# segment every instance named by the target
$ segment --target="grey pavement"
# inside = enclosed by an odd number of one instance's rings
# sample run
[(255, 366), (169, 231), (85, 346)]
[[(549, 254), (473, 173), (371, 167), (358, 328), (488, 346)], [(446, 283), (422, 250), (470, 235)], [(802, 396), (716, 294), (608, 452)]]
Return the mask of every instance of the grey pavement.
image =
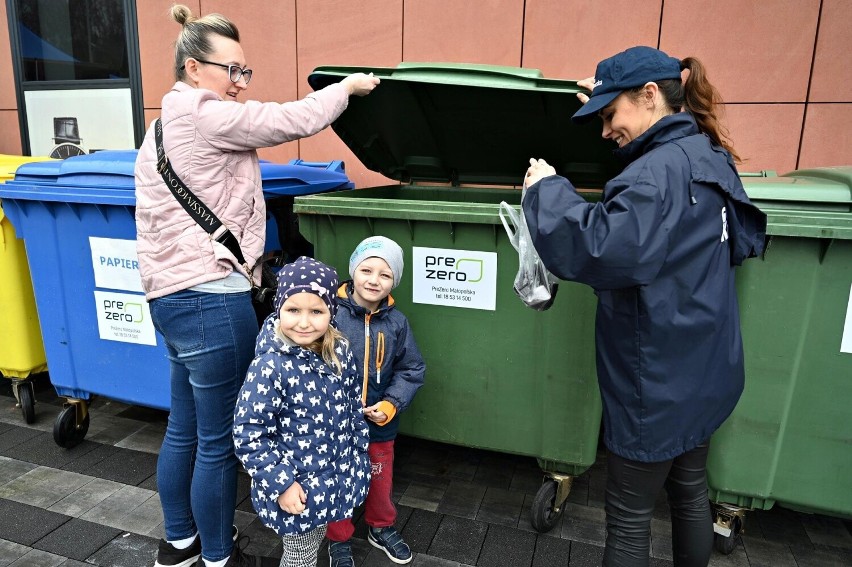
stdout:
[[(166, 425), (167, 413), (99, 398), (90, 405), (90, 431), (82, 443), (70, 450), (57, 447), (52, 438), (53, 422), (63, 406), (45, 375), (36, 377), (36, 422), (26, 425), (5, 380), (0, 381), (0, 567), (77, 567), (93, 565), (115, 567), (150, 567), (154, 561), (158, 539), (163, 536), (162, 515), (156, 487), (156, 458)], [(575, 480), (564, 515), (551, 532), (541, 535), (529, 525), (530, 506), (543, 478), (535, 459), (431, 442), (403, 436), (397, 440), (394, 495), (399, 511), (397, 526), (414, 552), (413, 567), (580, 567), (600, 565), (605, 534), (603, 505), (605, 465), (602, 451), (595, 465)], [(730, 556), (714, 552), (711, 567), (823, 567), (852, 566), (852, 522), (817, 514), (798, 513), (777, 506), (771, 510), (748, 512), (743, 536)], [(250, 501), (248, 476), (240, 474), (235, 523), (250, 540), (248, 551), (278, 558), (282, 546), (277, 536), (259, 523)], [(671, 566), (671, 531), (665, 497), (661, 494), (652, 524), (652, 567)], [(379, 567), (395, 565), (366, 542), (366, 529), (359, 510), (353, 547), (358, 566)], [(328, 567), (326, 548), (322, 547), (319, 566)]]

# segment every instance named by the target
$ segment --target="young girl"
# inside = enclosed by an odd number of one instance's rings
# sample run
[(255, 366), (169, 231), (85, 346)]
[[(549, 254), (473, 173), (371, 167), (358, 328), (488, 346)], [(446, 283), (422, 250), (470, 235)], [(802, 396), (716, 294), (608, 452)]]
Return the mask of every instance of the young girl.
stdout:
[(370, 480), (370, 465), (368, 454), (369, 431), (363, 416), (360, 378), (347, 342), (330, 323), (337, 309), (335, 294), (338, 286), (337, 274), (333, 268), (306, 256), (282, 268), (279, 274), (274, 313), (267, 318), (257, 338), (255, 354), (237, 402), (234, 423), (234, 441), (237, 455), (252, 479), (252, 501), (261, 521), (284, 538), (281, 567), (304, 567), (316, 565), (318, 551), (329, 522), (351, 517), (354, 509), (365, 500)]

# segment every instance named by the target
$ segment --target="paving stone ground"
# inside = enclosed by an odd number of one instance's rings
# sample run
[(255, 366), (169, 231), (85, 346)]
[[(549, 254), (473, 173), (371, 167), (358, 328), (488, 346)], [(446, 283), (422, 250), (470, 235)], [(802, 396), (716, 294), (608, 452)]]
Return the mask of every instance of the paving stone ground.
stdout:
[[(36, 393), (36, 422), (25, 425), (8, 381), (0, 378), (0, 567), (151, 567), (159, 538), (163, 536), (162, 515), (156, 485), (156, 458), (166, 425), (166, 412), (96, 398), (90, 406), (90, 430), (84, 442), (70, 450), (57, 447), (52, 438), (53, 422), (63, 406), (45, 375), (34, 378)], [(530, 526), (530, 508), (543, 476), (534, 458), (508, 455), (401, 436), (397, 442), (394, 495), (399, 511), (397, 526), (415, 554), (413, 567), (578, 567), (600, 565), (605, 534), (603, 508), (605, 463), (602, 451), (593, 467), (574, 481), (564, 516), (550, 532), (541, 535)], [(714, 552), (711, 567), (852, 567), (852, 522), (817, 514), (802, 514), (777, 506), (771, 510), (748, 512), (745, 533), (730, 556)], [(243, 534), (250, 536), (249, 552), (276, 557), (281, 554), (279, 537), (259, 523), (250, 502), (248, 476), (241, 473), (235, 521)], [(661, 495), (652, 524), (652, 567), (671, 566), (671, 533), (665, 497)], [(366, 541), (366, 525), (358, 518), (353, 545), (358, 567), (382, 567), (395, 565)], [(318, 566), (329, 566), (324, 545)]]

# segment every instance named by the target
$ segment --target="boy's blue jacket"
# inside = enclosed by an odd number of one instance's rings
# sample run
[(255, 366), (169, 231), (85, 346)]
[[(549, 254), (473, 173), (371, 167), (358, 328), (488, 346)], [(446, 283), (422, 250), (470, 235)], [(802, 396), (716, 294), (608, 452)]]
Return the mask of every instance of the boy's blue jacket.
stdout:
[(745, 259), (760, 254), (765, 244), (766, 216), (748, 200), (729, 153), (700, 133), (692, 116), (685, 112), (667, 116), (617, 152), (628, 163), (623, 172), (605, 185), (601, 202), (588, 203), (565, 178), (550, 175), (527, 189), (523, 207), (533, 242), (546, 267), (558, 277), (591, 285), (598, 295), (596, 326), (597, 369), (603, 404), (606, 447), (626, 459), (654, 463), (678, 456), (708, 439), (734, 409), (744, 387), (744, 363), (734, 271)]
[[(251, 477), (252, 502), (262, 522), (280, 535), (303, 533), (330, 522), (352, 517), (353, 509), (365, 500), (370, 480), (370, 465), (368, 454), (369, 432), (363, 415), (360, 378), (351, 352), (342, 341), (338, 344), (337, 355), (343, 366), (342, 375), (338, 375), (319, 355), (308, 349), (288, 344), (275, 334), (278, 318), (273, 315), (266, 319), (257, 339), (256, 352), (239, 395), (235, 411), (233, 432), (236, 454)], [(287, 514), (277, 503), (277, 498), (296, 480), (307, 495), (306, 510), (300, 515)]]
[[(340, 331), (348, 338), (361, 375), (362, 384), (366, 383), (366, 405), (369, 406), (383, 400), (391, 403), (396, 410), (389, 421), (380, 426), (368, 420), (370, 439), (376, 442), (392, 440), (396, 437), (399, 424), (398, 415), (409, 406), (417, 391), (424, 384), (425, 366), (407, 318), (395, 308), (393, 298), (389, 295), (373, 313), (358, 305), (351, 296), (351, 280), (342, 284), (338, 291), (338, 310), (334, 321)], [(384, 355), (379, 373), (376, 363), (380, 353), (379, 334), (383, 335)], [(365, 357), (367, 363), (365, 376)]]

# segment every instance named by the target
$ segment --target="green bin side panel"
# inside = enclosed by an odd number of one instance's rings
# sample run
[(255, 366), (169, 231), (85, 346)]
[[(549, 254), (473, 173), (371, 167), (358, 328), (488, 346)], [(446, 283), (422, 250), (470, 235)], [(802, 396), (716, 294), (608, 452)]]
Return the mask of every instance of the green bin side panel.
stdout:
[(842, 239), (771, 236), (764, 258), (747, 261), (737, 274), (746, 370), (745, 392), (732, 415), (713, 437), (708, 462), (708, 479), (712, 500), (768, 510), (775, 502), (790, 508), (845, 517), (852, 516), (852, 421), (849, 408), (852, 397), (852, 354), (839, 351), (852, 285), (852, 239)]
[[(300, 213), (300, 230), (314, 244), (316, 257), (338, 268), (342, 280), (348, 278), (348, 259), (355, 246), (364, 238), (378, 233), (393, 239), (403, 247), (407, 273), (392, 294), (399, 309), (408, 317), (427, 366), (425, 384), (401, 419), (401, 432), (414, 436), (458, 445), (536, 457), (551, 473), (580, 474), (596, 461), (601, 412), (594, 357), (594, 315), (597, 300), (589, 287), (567, 282), (561, 283), (555, 305), (545, 313), (526, 308), (513, 292), (512, 285), (518, 266), (517, 255), (496, 215), (496, 203), (507, 195), (505, 191), (488, 192), (450, 188), (455, 202), (433, 202), (435, 197), (447, 198), (444, 188), (419, 190), (402, 201), (383, 201), (375, 197), (396, 195), (402, 190), (398, 186), (354, 191), (347, 196), (335, 195), (323, 212), (308, 213), (316, 196), (298, 198), (295, 210)], [(492, 252), (498, 253), (496, 311), (491, 311), (412, 303), (411, 253), (414, 246)], [(484, 201), (491, 201), (488, 223), (479, 218), (475, 210)], [(416, 219), (403, 218), (408, 210)], [(518, 201), (519, 191), (508, 194)]]

